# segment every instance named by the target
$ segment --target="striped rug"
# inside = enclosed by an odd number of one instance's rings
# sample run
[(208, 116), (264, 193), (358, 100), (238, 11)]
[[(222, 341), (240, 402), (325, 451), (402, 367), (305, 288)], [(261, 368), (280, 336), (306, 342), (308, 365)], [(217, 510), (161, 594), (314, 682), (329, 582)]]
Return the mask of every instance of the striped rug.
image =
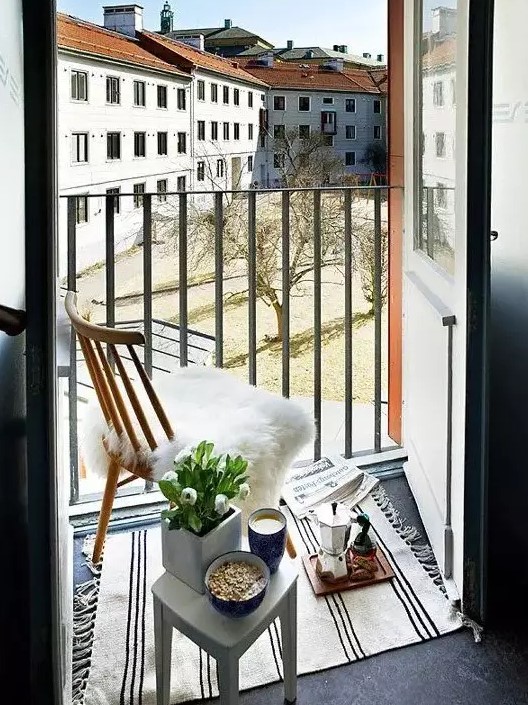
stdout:
[[(382, 489), (378, 488), (359, 508), (370, 515), (374, 534), (394, 569), (395, 578), (389, 582), (331, 596), (316, 598), (300, 562), (298, 593), (298, 674), (302, 675), (361, 660), (382, 652), (423, 642), (459, 628), (461, 624), (451, 609), (429, 546), (421, 544), (416, 530), (403, 524)], [(102, 572), (89, 584), (82, 585), (76, 600), (74, 667), (74, 702), (89, 705), (155, 705), (155, 673), (151, 585), (162, 572), (160, 534), (158, 527), (111, 536), (107, 540)], [(180, 633), (174, 631), (171, 704), (217, 696), (218, 692), (215, 661)], [(280, 629), (274, 623), (245, 654), (240, 663), (240, 688), (247, 689), (282, 680)], [(316, 550), (316, 529), (306, 520), (299, 521), (289, 514), (289, 524), (299, 556)]]

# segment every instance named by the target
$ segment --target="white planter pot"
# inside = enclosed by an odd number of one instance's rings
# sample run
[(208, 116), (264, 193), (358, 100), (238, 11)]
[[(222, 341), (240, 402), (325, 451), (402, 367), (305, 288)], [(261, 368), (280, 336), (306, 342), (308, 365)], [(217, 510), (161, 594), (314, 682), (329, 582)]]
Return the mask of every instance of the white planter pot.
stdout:
[(205, 590), (204, 582), (205, 572), (214, 559), (221, 555), (230, 551), (241, 550), (241, 511), (234, 506), (233, 511), (221, 524), (204, 536), (200, 537), (185, 529), (169, 530), (167, 521), (162, 519), (162, 561), (164, 569), (199, 593), (204, 594)]

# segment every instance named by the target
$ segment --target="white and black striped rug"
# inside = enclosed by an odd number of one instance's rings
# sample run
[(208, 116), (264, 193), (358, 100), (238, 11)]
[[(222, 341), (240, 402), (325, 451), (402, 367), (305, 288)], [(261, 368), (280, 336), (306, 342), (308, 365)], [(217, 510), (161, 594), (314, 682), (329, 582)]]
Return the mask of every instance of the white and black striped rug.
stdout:
[[(393, 567), (396, 577), (389, 582), (327, 597), (315, 598), (301, 563), (298, 589), (298, 674), (302, 675), (361, 660), (382, 652), (426, 641), (459, 628), (462, 624), (452, 612), (429, 546), (420, 543), (415, 529), (403, 525), (382, 489), (378, 488), (360, 507), (370, 515), (375, 535)], [(106, 542), (103, 571), (91, 584), (85, 584), (76, 598), (74, 665), (74, 702), (89, 705), (155, 705), (155, 673), (151, 585), (162, 572), (159, 528), (110, 536)], [(213, 697), (218, 694), (215, 661), (185, 637), (175, 631), (173, 638), (172, 704)], [(280, 680), (282, 676), (280, 632), (275, 624), (246, 653), (240, 663), (241, 689), (247, 689)], [(316, 551), (316, 533), (309, 521), (298, 521), (290, 514), (289, 519), (292, 536), (299, 554)]]

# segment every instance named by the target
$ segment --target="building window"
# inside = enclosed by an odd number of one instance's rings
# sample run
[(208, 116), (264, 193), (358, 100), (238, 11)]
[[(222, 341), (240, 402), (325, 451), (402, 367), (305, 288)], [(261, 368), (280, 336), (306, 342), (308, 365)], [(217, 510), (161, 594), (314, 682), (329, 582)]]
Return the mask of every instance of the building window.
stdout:
[(139, 183), (133, 185), (133, 191), (134, 195), (133, 200), (135, 209), (142, 207), (143, 203), (143, 195), (145, 192), (145, 183)]
[(205, 140), (205, 130), (206, 128), (205, 121), (198, 121), (197, 126), (197, 138), (200, 142)]
[(274, 139), (285, 139), (286, 134), (285, 131), (285, 125), (274, 125)]
[(261, 148), (265, 148), (266, 146), (266, 135), (265, 133), (261, 133), (260, 138), (260, 146)]
[(88, 73), (83, 71), (71, 70), (71, 96), (72, 100), (81, 101), (88, 101)]
[(146, 104), (145, 97), (146, 86), (144, 81), (134, 80), (133, 84), (134, 102), (134, 106), (145, 107)]
[(233, 101), (235, 106), (239, 106), (240, 104), (240, 90), (236, 88), (233, 91)]
[(168, 153), (168, 132), (157, 132), (157, 143), (158, 155), (162, 156), (166, 156)]
[(197, 181), (201, 182), (205, 181), (205, 162), (200, 160), (197, 164)]
[(376, 114), (381, 114), (381, 102), (379, 99), (375, 99), (373, 103), (373, 112)]
[(72, 133), (72, 163), (84, 163), (88, 162), (88, 133)]
[(217, 121), (213, 121), (212, 123), (211, 121), (211, 140), (213, 141), (217, 141), (218, 139), (218, 123)]
[(211, 83), (211, 102), (216, 103), (218, 103), (218, 84), (216, 83)]
[(110, 104), (120, 104), (120, 79), (117, 77), (107, 76), (106, 81), (106, 102)]
[(166, 109), (168, 104), (167, 101), (167, 85), (157, 85), (157, 107), (160, 108)]
[(249, 156), (248, 158), (247, 169), (248, 167), (248, 172), (252, 172), (254, 167), (254, 160), (253, 156)]
[(435, 134), (436, 156), (443, 159), (446, 155), (445, 132), (440, 132)]
[(229, 104), (229, 88), (228, 86), (224, 86), (223, 89), (223, 103), (225, 104)]
[(332, 135), (328, 135), (324, 134), (323, 137), (323, 146), (328, 147), (333, 147), (334, 145), (334, 136)]
[(187, 136), (185, 132), (178, 132), (177, 138), (178, 144), (178, 153), (181, 154), (186, 154), (187, 152), (187, 142), (186, 138)]
[(254, 95), (252, 91), (249, 91), (248, 94), (248, 106), (249, 108), (253, 108), (254, 102)]
[(180, 88), (178, 89), (177, 90), (177, 106), (178, 110), (186, 110), (186, 90), (184, 89)]
[(285, 159), (285, 155), (282, 153), (275, 153), (274, 156), (274, 168), (282, 168), (284, 167)]
[(438, 182), (436, 190), (436, 204), (439, 208), (446, 209), (447, 207), (447, 192), (444, 184)]
[(184, 176), (181, 176), (177, 177), (177, 191), (180, 192), (185, 192), (186, 190), (186, 177)]
[(435, 107), (440, 107), (444, 106), (444, 98), (443, 85), (444, 85), (442, 81), (438, 81), (433, 84), (433, 103)]
[(248, 124), (248, 140), (253, 140), (254, 138), (254, 128), (253, 124)]
[(205, 101), (205, 81), (201, 80), (197, 80), (197, 97), (199, 101)]
[(310, 125), (299, 125), (299, 139), (304, 140), (309, 139), (310, 137)]
[(158, 202), (167, 202), (168, 180), (166, 179), (162, 179), (157, 181), (157, 194)]
[(352, 152), (346, 152), (345, 155), (345, 162), (346, 166), (355, 166), (356, 162), (356, 154), (353, 150)]
[(354, 98), (349, 98), (345, 100), (345, 111), (351, 113), (355, 113), (356, 111), (356, 99)]
[(107, 132), (107, 159), (112, 160), (121, 158), (121, 132)]
[(334, 98), (332, 97), (323, 97), (323, 104), (328, 105), (333, 105), (334, 103)]
[(335, 110), (333, 111), (326, 110), (321, 112), (321, 130), (323, 134), (328, 135), (333, 135), (337, 134), (337, 114)]
[(146, 132), (134, 132), (134, 157), (146, 157)]
[(113, 201), (113, 210), (114, 214), (120, 214), (120, 200), (119, 196), (121, 188), (117, 187), (112, 188), (106, 189), (106, 194), (109, 196), (114, 196)]
[(354, 125), (347, 125), (346, 128), (346, 139), (348, 140), (352, 140), (356, 139), (356, 126)]
[(223, 139), (227, 141), (228, 140), (230, 139), (230, 123), (224, 121), (223, 126)]
[(299, 111), (304, 112), (309, 112), (311, 103), (310, 97), (304, 96), (300, 96), (298, 102), (298, 107)]
[(286, 101), (285, 96), (274, 96), (274, 111), (285, 111), (286, 107)]
[(240, 140), (240, 124), (238, 123), (234, 123), (234, 140)]
[(77, 196), (76, 201), (76, 223), (79, 224), (88, 223), (88, 198), (85, 194), (81, 196)]
[(217, 165), (216, 172), (217, 178), (222, 178), (224, 177), (225, 169), (225, 164), (223, 159), (218, 159), (217, 161)]
[(373, 127), (373, 136), (375, 140), (380, 140), (382, 137), (382, 130), (381, 126), (377, 125)]

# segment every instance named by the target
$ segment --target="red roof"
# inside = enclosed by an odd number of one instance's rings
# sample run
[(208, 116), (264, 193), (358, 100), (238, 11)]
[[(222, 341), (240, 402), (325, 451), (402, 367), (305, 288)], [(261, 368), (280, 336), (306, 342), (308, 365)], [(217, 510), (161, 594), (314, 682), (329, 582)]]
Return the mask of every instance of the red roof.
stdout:
[(145, 50), (138, 41), (112, 31), (107, 30), (99, 26), (62, 13), (58, 13), (57, 30), (57, 40), (59, 48), (71, 50), (146, 67), (190, 78), (188, 73)]
[(456, 60), (456, 39), (450, 38), (432, 46), (428, 51), (424, 53), (422, 61), (424, 69), (432, 69), (444, 67), (454, 64)]
[(261, 86), (266, 87), (265, 83), (261, 80), (242, 68), (238, 60), (231, 60), (205, 52), (178, 41), (153, 32), (144, 31), (138, 35), (141, 46), (167, 61), (177, 63), (184, 68), (198, 68)]
[(263, 81), (273, 88), (353, 92), (360, 92), (380, 94), (386, 92), (387, 76), (386, 70), (349, 69), (345, 68), (341, 71), (328, 70), (318, 65), (303, 66), (286, 63), (277, 63), (272, 67), (260, 66), (251, 61), (246, 63), (246, 71)]

